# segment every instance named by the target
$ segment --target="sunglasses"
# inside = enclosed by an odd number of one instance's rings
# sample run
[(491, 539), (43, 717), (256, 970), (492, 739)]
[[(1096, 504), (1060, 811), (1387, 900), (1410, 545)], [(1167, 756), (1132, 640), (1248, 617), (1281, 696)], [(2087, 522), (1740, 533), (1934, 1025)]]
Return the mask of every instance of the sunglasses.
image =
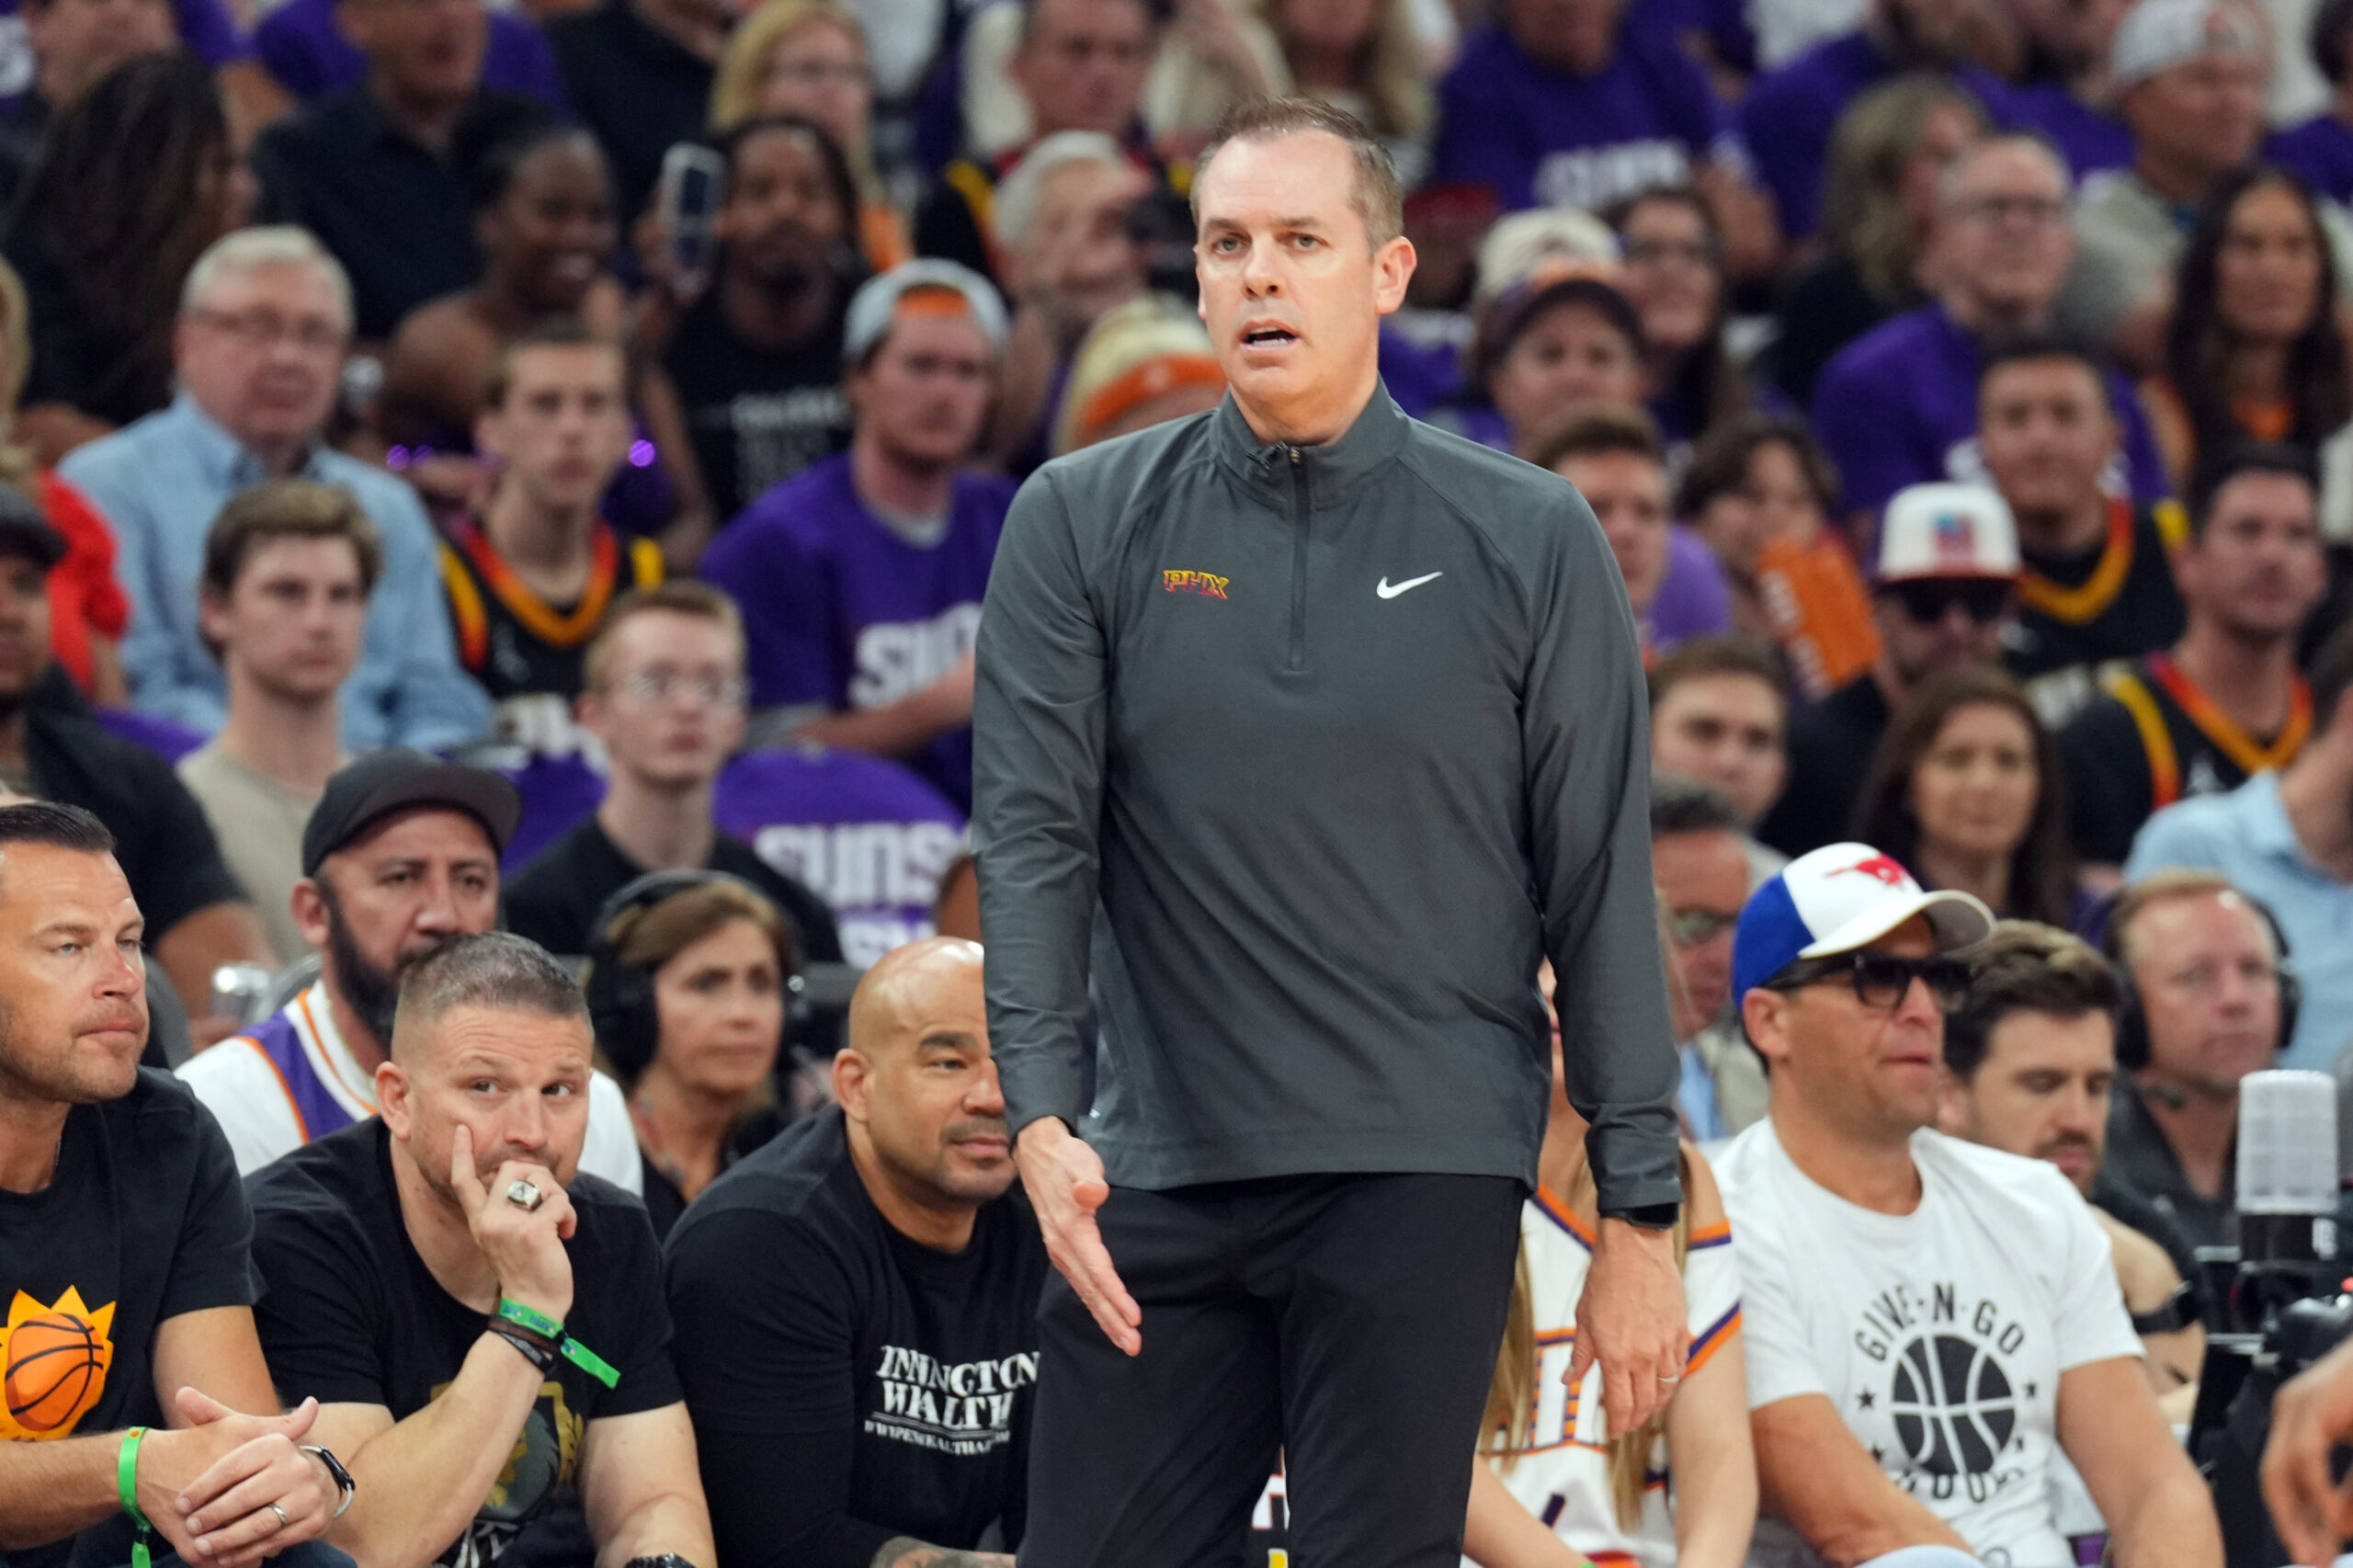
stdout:
[(1768, 983), (1765, 988), (1786, 992), (1844, 980), (1850, 983), (1858, 999), (1867, 1007), (1889, 1011), (1901, 1004), (1915, 980), (1924, 982), (1941, 1012), (1955, 1012), (1966, 999), (1973, 976), (1969, 961), (1941, 954), (1917, 959), (1868, 949), (1800, 961)]
[(2009, 607), (2013, 586), (2006, 581), (1988, 579), (1928, 579), (1906, 580), (1886, 585), (1885, 591), (1894, 596), (1908, 618), (1920, 624), (1932, 624), (1943, 619), (1953, 606), (1959, 605), (1973, 623), (1985, 626), (1999, 620)]

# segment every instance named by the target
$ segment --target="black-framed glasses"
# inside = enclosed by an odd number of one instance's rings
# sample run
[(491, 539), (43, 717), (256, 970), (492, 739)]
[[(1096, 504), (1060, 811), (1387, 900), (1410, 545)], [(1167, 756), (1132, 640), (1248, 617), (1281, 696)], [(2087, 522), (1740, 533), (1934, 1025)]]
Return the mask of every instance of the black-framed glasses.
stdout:
[(2011, 583), (1998, 579), (1956, 578), (1925, 578), (1907, 580), (1887, 585), (1885, 590), (1896, 597), (1909, 619), (1927, 626), (1942, 620), (1952, 607), (1959, 605), (1973, 623), (1987, 626), (2001, 619), (2009, 607), (2013, 590)]
[(1941, 1011), (1956, 1011), (1965, 1000), (1972, 983), (1972, 969), (1967, 960), (1944, 955), (1915, 958), (1867, 949), (1799, 961), (1765, 984), (1767, 989), (1787, 992), (1846, 979), (1864, 1006), (1885, 1011), (1900, 1006), (1915, 979), (1924, 983)]
[(1680, 948), (1695, 948), (1704, 944), (1738, 923), (1738, 915), (1701, 909), (1670, 911), (1667, 918), (1669, 929), (1674, 940)]

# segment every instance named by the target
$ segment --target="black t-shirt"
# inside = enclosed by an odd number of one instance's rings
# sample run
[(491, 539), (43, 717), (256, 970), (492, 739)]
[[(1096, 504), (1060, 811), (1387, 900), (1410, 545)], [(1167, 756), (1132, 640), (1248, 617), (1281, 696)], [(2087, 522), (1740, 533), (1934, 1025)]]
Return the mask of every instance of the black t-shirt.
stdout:
[(2183, 634), (2185, 611), (2165, 555), (2166, 547), (2187, 534), (2178, 504), (2166, 499), (2133, 513), (2122, 501), (2114, 502), (2109, 533), (2098, 547), (2070, 556), (2050, 556), (2021, 549), (2028, 573), (2020, 584), (2020, 611), (2006, 639), (2004, 665), (2024, 680), (2068, 667), (2138, 656), (2173, 644)]
[(1852, 816), (1872, 758), (1892, 715), (1874, 676), (1868, 672), (1793, 715), (1789, 736), (1789, 778), (1780, 797), (1757, 828), (1759, 840), (1792, 858), (1850, 836)]
[[(253, 1303), (258, 1288), (247, 1256), (252, 1224), (232, 1153), (218, 1126), (188, 1088), (169, 1074), (142, 1068), (130, 1093), (114, 1101), (75, 1107), (67, 1114), (54, 1179), (38, 1193), (0, 1192), (0, 1301), (8, 1309), (0, 1331), (7, 1397), (0, 1437), (41, 1439), (165, 1424), (151, 1361), (158, 1325), (186, 1312)], [(91, 1556), (110, 1562), (128, 1561), (131, 1539), (125, 1522), (113, 1519), (84, 1534)], [(52, 1568), (73, 1553), (74, 1537), (4, 1554), (11, 1568)]]
[(460, 664), (497, 703), (515, 696), (546, 694), (574, 699), (584, 688), (584, 658), (612, 602), (622, 593), (662, 584), (665, 574), (659, 546), (648, 538), (624, 539), (609, 526), (597, 524), (593, 539), (590, 576), (578, 600), (555, 606), (540, 599), (500, 556), (474, 519), (459, 518), (439, 549), (443, 585), (450, 610)]
[[(772, 1103), (744, 1118), (728, 1134), (722, 1146), (719, 1169), (723, 1173), (748, 1154), (772, 1141), (789, 1125), (787, 1113), (779, 1104)], [(665, 1241), (689, 1202), (680, 1187), (649, 1157), (641, 1153), (643, 1201), (658, 1239)]]
[(742, 1161), (689, 1207), (666, 1247), (668, 1289), (679, 1329), (679, 1375), (688, 1393), (721, 1561), (733, 1568), (860, 1568), (894, 1535), (969, 1551), (996, 1524), (1006, 1551), (1018, 1545), (1024, 1523), (1028, 1430), (1038, 1364), (1036, 1316), (1047, 1260), (1034, 1216), (1017, 1190), (980, 1209), (971, 1242), (952, 1256), (920, 1245), (892, 1229), (875, 1208), (851, 1162), (842, 1111), (829, 1107)]
[[(596, 916), (607, 898), (647, 871), (626, 858), (591, 814), (536, 856), (505, 884), (506, 928), (561, 955), (582, 955), (589, 949)], [(727, 873), (750, 883), (777, 904), (794, 928), (802, 959), (838, 963), (843, 959), (838, 932), (831, 909), (816, 892), (766, 863), (747, 845), (723, 833), (717, 835), (705, 869)]]
[(115, 853), (144, 918), (150, 946), (187, 915), (214, 904), (245, 901), (247, 896), (225, 863), (204, 812), (168, 764), (153, 752), (108, 733), (94, 722), (36, 704), (26, 710), (25, 747), (35, 793), (45, 800), (84, 807), (97, 816), (116, 838)]
[(545, 28), (573, 109), (601, 146), (610, 165), (623, 233), (645, 206), (658, 178), (662, 159), (671, 144), (702, 136), (712, 94), (715, 67), (642, 20), (624, 0), (612, 0), (597, 9), (555, 18)]
[(2185, 696), (2202, 708), (2197, 689), (2165, 654), (2152, 654), (2131, 665), (2112, 665), (2100, 673), (2101, 693), (2061, 730), (2059, 742), (2070, 778), (2074, 839), (2081, 859), (2092, 864), (2122, 864), (2138, 832), (2154, 812), (2181, 799), (2233, 790), (2251, 777), (2250, 759), (2279, 767), (2292, 759), (2306, 722), (2294, 721), (2280, 734), (2249, 737), (2211, 710), (2202, 720), (2183, 704)]
[[(253, 1176), (254, 1259), (267, 1289), (256, 1313), (263, 1346), (282, 1400), (382, 1405), (397, 1422), (425, 1408), (446, 1389), (483, 1332), (485, 1315), (449, 1296), (418, 1256), (402, 1218), (384, 1123), (371, 1118), (307, 1144)], [(444, 1564), (485, 1565), (515, 1549), (531, 1559), (544, 1556), (532, 1540), (548, 1531), (574, 1529), (581, 1444), (589, 1422), (675, 1405), (682, 1396), (670, 1358), (670, 1322), (659, 1284), (658, 1248), (642, 1206), (621, 1190), (583, 1173), (566, 1189), (579, 1221), (566, 1246), (575, 1279), (566, 1332), (620, 1371), (610, 1391), (569, 1360), (558, 1360), (517, 1439), (517, 1452), (469, 1528), (436, 1558)]]
[(663, 359), (682, 403), (692, 445), (717, 517), (725, 524), (771, 487), (847, 447), (851, 426), (849, 406), (841, 390), (844, 300), (822, 331), (794, 350), (775, 353), (745, 343), (726, 324), (715, 288), (705, 292), (680, 320)]
[(364, 82), (320, 100), (271, 125), (256, 141), (252, 162), (263, 187), (263, 209), (268, 220), (305, 226), (336, 256), (351, 278), (356, 331), (364, 339), (388, 339), (403, 317), (424, 301), (471, 286), (480, 270), (470, 181), (480, 156), (502, 142), (548, 122), (546, 108), (524, 94), (480, 91), (452, 135), (450, 153), (445, 157), (411, 140), (384, 116)]

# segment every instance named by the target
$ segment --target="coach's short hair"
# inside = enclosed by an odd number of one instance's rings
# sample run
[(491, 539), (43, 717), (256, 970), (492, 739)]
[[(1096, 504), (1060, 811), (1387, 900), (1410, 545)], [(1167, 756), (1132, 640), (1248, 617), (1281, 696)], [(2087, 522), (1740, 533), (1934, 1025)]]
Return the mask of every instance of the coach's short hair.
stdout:
[(1946, 1018), (1943, 1055), (1946, 1066), (1964, 1083), (1972, 1079), (1985, 1059), (1994, 1029), (2012, 1014), (2029, 1011), (2068, 1019), (2096, 1013), (2114, 1018), (2121, 1004), (2121, 987), (2114, 967), (2086, 942), (2059, 928), (2029, 921), (2004, 919), (1972, 956), (1972, 979), (1965, 1001)]
[(394, 1052), (435, 1027), (447, 1013), (460, 1007), (475, 1007), (554, 1018), (588, 1020), (588, 1007), (581, 987), (569, 968), (533, 941), (510, 933), (494, 931), (459, 937), (424, 957), (410, 969), (400, 986), (394, 1029)]
[(115, 836), (98, 817), (80, 806), (45, 801), (29, 801), (0, 808), (0, 850), (16, 844), (36, 844), (91, 854), (111, 853), (116, 846)]
[(1318, 132), (1333, 135), (1349, 148), (1356, 170), (1350, 199), (1364, 224), (1370, 245), (1376, 249), (1403, 233), (1403, 189), (1387, 144), (1355, 116), (1319, 99), (1303, 97), (1258, 96), (1239, 99), (1222, 115), (1195, 164), (1190, 187), (1190, 200), (1197, 228), (1200, 218), (1199, 191), (1211, 161), (1225, 145), (1235, 141), (1261, 142), (1296, 134)]

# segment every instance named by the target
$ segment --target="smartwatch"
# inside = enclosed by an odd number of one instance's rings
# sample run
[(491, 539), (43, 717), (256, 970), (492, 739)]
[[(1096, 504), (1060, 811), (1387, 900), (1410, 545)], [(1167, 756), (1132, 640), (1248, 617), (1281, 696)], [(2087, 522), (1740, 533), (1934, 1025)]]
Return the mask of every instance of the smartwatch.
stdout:
[(1656, 1232), (1671, 1231), (1678, 1219), (1681, 1208), (1679, 1203), (1668, 1202), (1605, 1212), (1602, 1218), (1621, 1220), (1638, 1228)]
[(341, 1495), (331, 1518), (340, 1518), (351, 1505), (356, 1494), (357, 1486), (355, 1479), (331, 1451), (323, 1446), (304, 1446), (299, 1451), (316, 1457), (328, 1471)]

